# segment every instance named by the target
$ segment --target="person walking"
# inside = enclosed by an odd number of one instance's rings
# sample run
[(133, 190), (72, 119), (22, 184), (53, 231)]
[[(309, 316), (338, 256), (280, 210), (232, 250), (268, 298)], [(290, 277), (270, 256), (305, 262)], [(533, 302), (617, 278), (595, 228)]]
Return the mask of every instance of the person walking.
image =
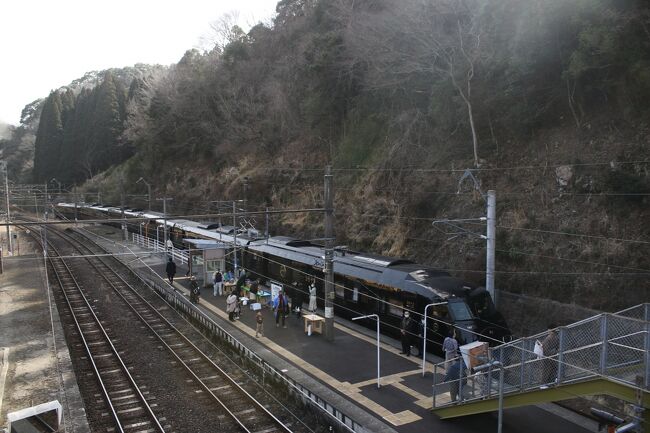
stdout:
[(312, 281), (309, 287), (309, 304), (308, 308), (310, 312), (314, 313), (316, 311), (317, 305), (317, 293), (315, 283), (316, 282)]
[(236, 305), (238, 300), (234, 290), (233, 290), (227, 298), (226, 301), (227, 306), (226, 310), (229, 316), (229, 321), (235, 321), (234, 317)]
[(411, 337), (413, 325), (412, 319), (410, 317), (410, 313), (405, 310), (402, 320), (400, 329), (401, 333), (402, 350), (401, 354), (405, 354), (407, 357), (410, 356), (412, 338)]
[(173, 284), (173, 280), (176, 273), (176, 266), (171, 257), (170, 257), (166, 265), (166, 273), (170, 284)]
[(256, 314), (256, 337), (259, 338), (260, 334), (263, 338), (263, 316), (261, 310), (258, 310)]
[(553, 324), (548, 325), (549, 333), (541, 343), (543, 356), (542, 366), (543, 366), (542, 378), (543, 388), (545, 388), (549, 385), (554, 385), (557, 379), (558, 365), (557, 356), (559, 349), (559, 337), (556, 328), (557, 327)]
[(458, 343), (455, 337), (455, 333), (453, 329), (449, 331), (448, 336), (444, 339), (442, 348), (445, 354), (445, 370), (447, 371), (451, 365), (453, 360), (458, 357)]
[(287, 300), (285, 296), (281, 290), (273, 302), (273, 305), (275, 313), (275, 317), (276, 327), (279, 327), (279, 323), (281, 318), (282, 326), (284, 328), (286, 328), (285, 319), (287, 311), (288, 303), (287, 305)]
[(214, 273), (213, 280), (213, 296), (222, 296), (223, 294), (223, 276), (219, 270), (218, 270)]
[(467, 384), (466, 373), (466, 368), (461, 356), (451, 365), (447, 371), (444, 382), (449, 382), (449, 385), (451, 401), (457, 401), (460, 393), (460, 400), (463, 400), (464, 390)]

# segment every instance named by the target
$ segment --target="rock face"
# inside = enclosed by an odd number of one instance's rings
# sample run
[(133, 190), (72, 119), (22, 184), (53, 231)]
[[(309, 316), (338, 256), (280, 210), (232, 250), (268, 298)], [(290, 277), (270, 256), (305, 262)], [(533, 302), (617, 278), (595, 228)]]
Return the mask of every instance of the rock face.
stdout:
[(569, 186), (572, 179), (574, 175), (573, 167), (566, 165), (563, 166), (559, 166), (555, 169), (556, 177), (557, 182), (561, 190), (565, 190)]

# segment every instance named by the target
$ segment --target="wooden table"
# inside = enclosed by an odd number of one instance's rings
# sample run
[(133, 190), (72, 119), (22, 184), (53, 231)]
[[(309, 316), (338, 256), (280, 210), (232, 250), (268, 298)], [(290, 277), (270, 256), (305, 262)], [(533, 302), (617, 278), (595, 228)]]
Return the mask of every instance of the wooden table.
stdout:
[(304, 330), (306, 334), (310, 324), (311, 326), (312, 333), (316, 332), (322, 334), (323, 330), (323, 325), (325, 322), (325, 318), (322, 317), (315, 314), (307, 314), (302, 316), (304, 320)]

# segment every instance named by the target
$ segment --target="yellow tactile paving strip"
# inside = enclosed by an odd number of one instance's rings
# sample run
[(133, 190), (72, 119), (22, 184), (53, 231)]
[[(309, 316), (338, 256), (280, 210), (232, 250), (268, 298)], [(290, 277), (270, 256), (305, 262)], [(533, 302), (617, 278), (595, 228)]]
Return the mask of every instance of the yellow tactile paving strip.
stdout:
[[(375, 413), (394, 426), (398, 426), (418, 421), (421, 417), (409, 410), (394, 413), (372, 400), (361, 394), (361, 388), (371, 385), (376, 384), (376, 379), (369, 380), (352, 384), (348, 382), (341, 382), (318, 368), (306, 362), (301, 358), (265, 337), (257, 339), (268, 348), (311, 375), (330, 386), (358, 404)], [(414, 398), (414, 404), (427, 409), (432, 408), (432, 399), (406, 386), (402, 383), (405, 377), (421, 373), (421, 369), (416, 369), (381, 377), (380, 382), (382, 386), (392, 386)], [(335, 327), (341, 331), (372, 344), (376, 344), (376, 340), (339, 324), (335, 323)], [(210, 303), (203, 303), (200, 305), (223, 319), (227, 319), (227, 314)], [(240, 322), (230, 322), (238, 329), (254, 338), (255, 330)], [(399, 355), (398, 349), (381, 343), (381, 349)], [(415, 364), (422, 365), (418, 358), (404, 357)], [(183, 294), (188, 292), (183, 288)]]

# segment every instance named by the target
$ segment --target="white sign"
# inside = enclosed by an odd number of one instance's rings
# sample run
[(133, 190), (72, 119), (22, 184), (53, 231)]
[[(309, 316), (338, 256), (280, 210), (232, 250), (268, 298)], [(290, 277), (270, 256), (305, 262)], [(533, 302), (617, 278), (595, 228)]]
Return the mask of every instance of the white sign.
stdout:
[(325, 318), (333, 318), (333, 307), (325, 307)]
[(273, 300), (277, 297), (279, 293), (282, 289), (282, 285), (280, 285), (275, 283), (271, 283), (271, 299)]

